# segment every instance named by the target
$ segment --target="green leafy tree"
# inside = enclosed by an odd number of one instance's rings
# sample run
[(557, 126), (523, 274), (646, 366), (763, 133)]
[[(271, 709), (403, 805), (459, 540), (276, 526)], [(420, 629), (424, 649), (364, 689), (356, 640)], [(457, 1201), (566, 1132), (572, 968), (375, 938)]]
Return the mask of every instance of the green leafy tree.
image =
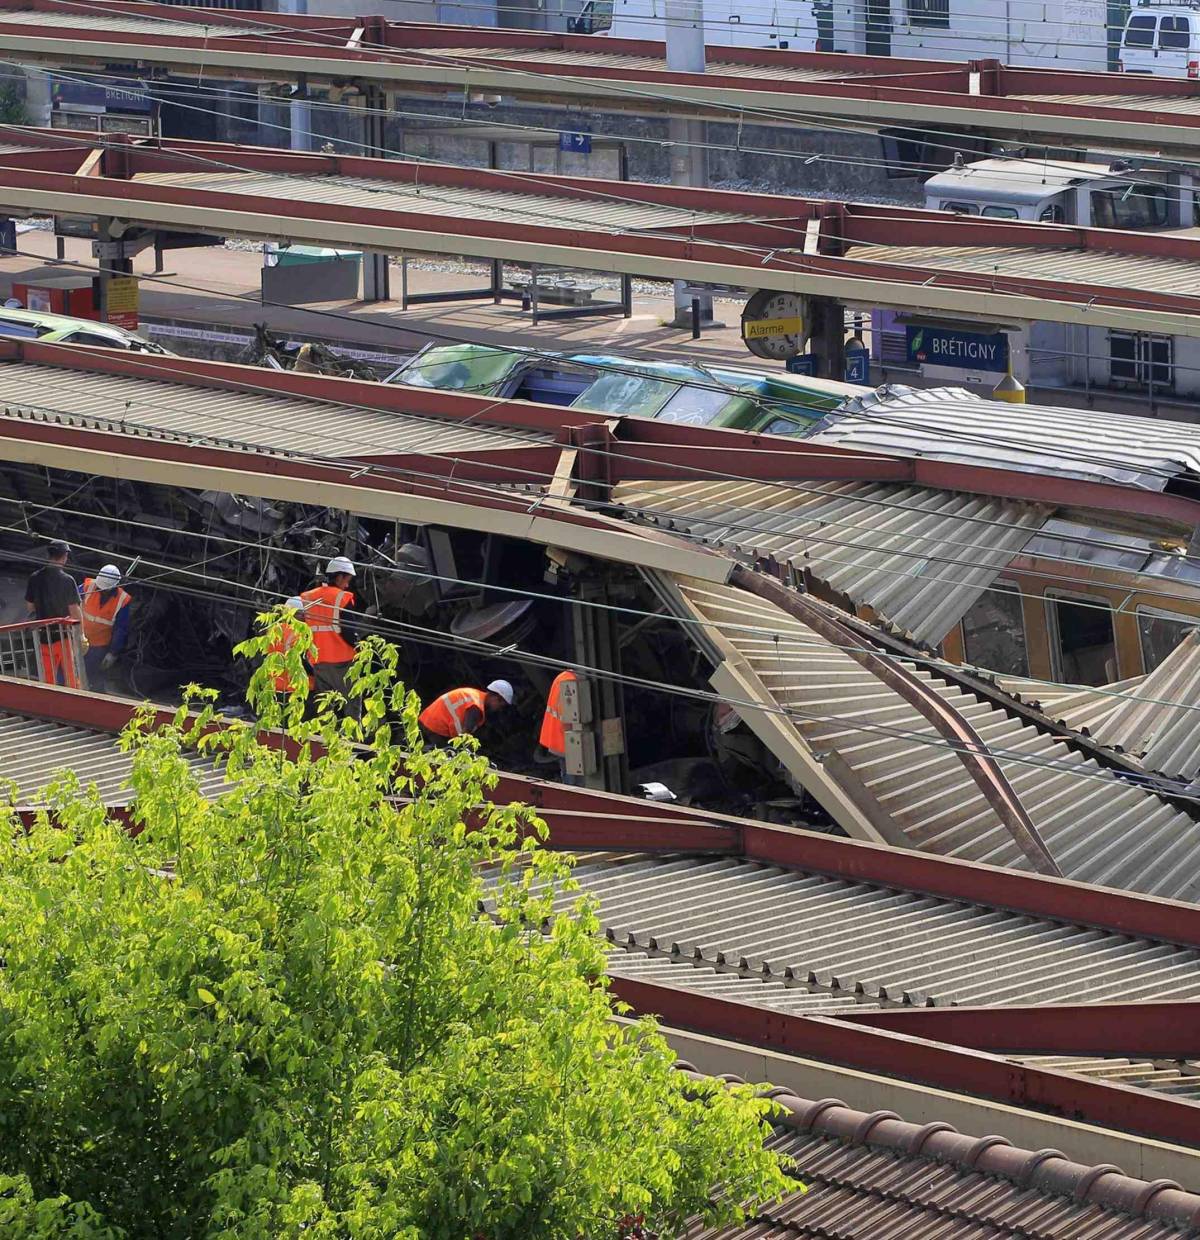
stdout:
[[(527, 808), (484, 803), (492, 775), (470, 739), (447, 750), (422, 750), (415, 699), (395, 680), (395, 649), (365, 642), (351, 678), (362, 721), (342, 718), (331, 695), (307, 711), (300, 655), (312, 645), (307, 629), (285, 654), (275, 627), (240, 648), (259, 662), (250, 687), (258, 722), (215, 728), (211, 695), (195, 690), (170, 727), (156, 728), (148, 711), (123, 736), (133, 763), (133, 835), (68, 771), (43, 793), (45, 807), (29, 831), (12, 830), (0, 845), (0, 1230), (3, 1237), (177, 1237), (471, 1240), (615, 1238), (626, 1215), (667, 1236), (690, 1214), (730, 1220), (747, 1204), (795, 1187), (763, 1144), (771, 1106), (748, 1090), (688, 1081), (653, 1024), (615, 1022), (594, 915), (582, 902), (571, 917), (552, 915), (552, 900), (570, 881), (564, 858), (540, 846), (543, 828)], [(202, 795), (194, 767), (197, 750), (222, 762), (228, 785), (218, 797)], [(281, 673), (300, 687), (282, 699), (272, 689)]]

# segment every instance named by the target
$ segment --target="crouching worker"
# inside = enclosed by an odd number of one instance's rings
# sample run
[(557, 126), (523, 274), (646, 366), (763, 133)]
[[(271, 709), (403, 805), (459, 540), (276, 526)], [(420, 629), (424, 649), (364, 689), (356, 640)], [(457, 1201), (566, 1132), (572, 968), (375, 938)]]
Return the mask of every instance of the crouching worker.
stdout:
[(514, 690), (507, 680), (493, 680), (484, 690), (467, 687), (453, 689), (439, 696), (422, 711), (419, 721), (423, 736), (430, 744), (442, 745), (461, 735), (475, 735), (488, 719), (501, 713), (514, 702)]

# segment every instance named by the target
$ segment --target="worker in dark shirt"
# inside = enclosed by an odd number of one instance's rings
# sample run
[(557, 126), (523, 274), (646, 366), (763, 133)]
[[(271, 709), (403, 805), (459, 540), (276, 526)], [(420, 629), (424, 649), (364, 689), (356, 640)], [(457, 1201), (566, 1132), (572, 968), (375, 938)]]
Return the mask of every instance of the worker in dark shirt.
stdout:
[[(70, 549), (64, 541), (56, 540), (49, 544), (46, 565), (32, 573), (28, 580), (26, 596), (26, 612), (35, 620), (66, 620), (83, 621), (78, 585), (65, 569)], [(43, 632), (40, 641), (40, 655), (43, 678), (47, 683), (65, 685), (72, 688), (80, 688), (70, 639), (65, 629), (51, 628)]]

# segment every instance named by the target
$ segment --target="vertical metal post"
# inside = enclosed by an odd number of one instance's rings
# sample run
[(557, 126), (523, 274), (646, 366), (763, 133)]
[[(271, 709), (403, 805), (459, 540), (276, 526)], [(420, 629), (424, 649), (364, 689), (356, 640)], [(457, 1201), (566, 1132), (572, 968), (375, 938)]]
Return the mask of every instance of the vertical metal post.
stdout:
[[(493, 303), (498, 305), (502, 303), (504, 286), (503, 260), (498, 258), (490, 261), (490, 280)], [(490, 139), (487, 144), (488, 148), (488, 166), (490, 170), (499, 170), (499, 164), (498, 142)]]
[(529, 289), (530, 297), (531, 325), (537, 328), (539, 321), (538, 274), (538, 267), (535, 263), (530, 265), (530, 282)]
[(814, 355), (816, 377), (843, 381), (845, 372), (844, 311), (840, 302), (825, 297), (813, 297), (809, 302), (812, 319), (812, 351)]
[(691, 301), (691, 331), (692, 339), (697, 340), (701, 338), (701, 303), (699, 297), (693, 297)]
[[(584, 747), (594, 755), (591, 771), (586, 769), (582, 780), (586, 786), (624, 794), (629, 788), (628, 759), (626, 752), (623, 690), (620, 682), (621, 660), (615, 613), (607, 606), (572, 606), (575, 661), (580, 666), (595, 668), (599, 674), (579, 681), (580, 693), (589, 695), (591, 702), (582, 704), (581, 716), (589, 721), (581, 725), (591, 741)], [(579, 597), (582, 603), (607, 603), (607, 588), (601, 580), (580, 582)]]
[[(386, 158), (385, 123), (386, 93), (377, 86), (367, 86), (364, 91), (364, 156)], [(363, 298), (365, 302), (386, 301), (390, 299), (389, 255), (364, 252), (362, 257), (363, 269)]]

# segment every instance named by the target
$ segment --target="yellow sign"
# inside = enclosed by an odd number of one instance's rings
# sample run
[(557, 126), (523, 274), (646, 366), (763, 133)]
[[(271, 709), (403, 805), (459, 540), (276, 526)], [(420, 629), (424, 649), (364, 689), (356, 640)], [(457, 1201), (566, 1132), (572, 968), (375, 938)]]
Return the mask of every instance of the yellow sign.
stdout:
[(107, 322), (134, 332), (139, 324), (139, 288), (137, 279), (133, 277), (115, 277), (109, 280), (107, 298)]
[(780, 336), (795, 336), (800, 334), (802, 330), (802, 319), (798, 316), (793, 317), (745, 322), (743, 326), (743, 339), (750, 339)]

